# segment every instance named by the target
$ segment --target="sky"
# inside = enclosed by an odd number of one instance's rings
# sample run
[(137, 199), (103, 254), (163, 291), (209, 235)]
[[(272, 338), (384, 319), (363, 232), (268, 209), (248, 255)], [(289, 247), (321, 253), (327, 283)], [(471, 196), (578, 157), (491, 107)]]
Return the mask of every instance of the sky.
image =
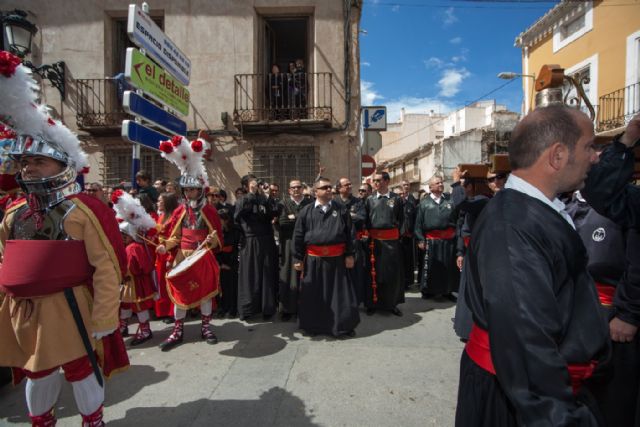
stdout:
[[(503, 71), (522, 73), (521, 49), (514, 46), (514, 39), (555, 5), (559, 1), (525, 0), (365, 0), (361, 20), (360, 44), (362, 105), (387, 105), (389, 122), (398, 121), (402, 107), (408, 112), (425, 112), (447, 113), (479, 99), (496, 99), (497, 103), (506, 105), (512, 111), (520, 112), (523, 98), (521, 79), (510, 81), (498, 79), (497, 74)], [(497, 88), (495, 93), (484, 96)]]

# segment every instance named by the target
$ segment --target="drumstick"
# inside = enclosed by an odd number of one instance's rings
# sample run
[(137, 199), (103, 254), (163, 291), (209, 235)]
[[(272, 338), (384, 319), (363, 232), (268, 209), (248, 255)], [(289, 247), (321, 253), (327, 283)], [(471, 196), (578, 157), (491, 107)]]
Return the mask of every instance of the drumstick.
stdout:
[(143, 240), (153, 246), (156, 247), (159, 245), (150, 240), (146, 238), (139, 234), (137, 234), (137, 237), (141, 238)]
[[(217, 232), (215, 229), (211, 234), (216, 240), (219, 247), (220, 245), (220, 241), (218, 237), (217, 236)], [(206, 240), (205, 240), (194, 250), (197, 251), (203, 248), (206, 244)]]

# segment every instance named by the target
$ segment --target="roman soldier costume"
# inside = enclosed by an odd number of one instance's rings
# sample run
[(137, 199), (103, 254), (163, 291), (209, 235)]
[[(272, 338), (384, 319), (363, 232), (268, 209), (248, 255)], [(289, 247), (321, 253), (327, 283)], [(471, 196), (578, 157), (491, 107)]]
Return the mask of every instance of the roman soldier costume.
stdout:
[[(188, 270), (178, 276), (173, 277), (170, 271), (167, 276), (167, 292), (175, 307), (175, 322), (173, 332), (161, 345), (162, 351), (167, 351), (183, 342), (183, 327), (187, 309), (199, 306), (202, 315), (201, 338), (211, 345), (217, 343), (217, 338), (210, 326), (214, 298), (219, 292), (219, 267), (213, 252), (223, 247), (223, 235), (221, 223), (216, 208), (206, 203), (205, 190), (208, 186), (207, 175), (203, 160), (205, 141), (198, 139), (190, 142), (185, 137), (175, 136), (172, 140), (161, 142), (160, 147), (163, 157), (176, 165), (182, 172), (179, 182), (186, 202), (175, 209), (166, 226), (171, 231), (168, 238), (160, 237), (160, 244), (168, 251), (179, 246), (174, 263), (174, 270), (183, 261), (192, 255), (199, 258)], [(198, 189), (197, 198), (189, 198), (187, 190)], [(209, 236), (211, 243), (204, 243)]]
[(38, 85), (20, 59), (7, 52), (0, 52), (0, 93), (4, 94), (0, 107), (0, 121), (14, 130), (17, 136), (11, 143), (9, 154), (14, 160), (35, 162), (44, 159), (52, 165), (58, 164), (63, 170), (55, 175), (35, 178), (20, 173), (15, 177), (27, 197), (16, 201), (7, 211), (0, 226), (0, 252), (3, 258), (0, 277), (0, 366), (12, 367), (15, 385), (27, 376), (26, 398), (32, 423), (36, 426), (52, 426), (56, 421), (53, 410), (62, 385), (61, 367), (67, 381), (71, 382), (76, 403), (83, 420), (82, 426), (101, 426), (104, 396), (103, 378), (128, 366), (128, 360), (118, 328), (119, 284), (127, 261), (113, 212), (100, 201), (81, 194), (75, 176), (86, 169), (88, 162), (77, 137), (60, 122), (50, 118), (46, 106), (36, 104)]

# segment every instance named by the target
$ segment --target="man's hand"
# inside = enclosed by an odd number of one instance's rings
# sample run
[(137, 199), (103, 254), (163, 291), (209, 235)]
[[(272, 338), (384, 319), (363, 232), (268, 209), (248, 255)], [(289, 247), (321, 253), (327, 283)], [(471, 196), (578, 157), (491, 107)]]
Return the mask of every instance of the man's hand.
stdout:
[(346, 256), (345, 259), (345, 265), (347, 269), (351, 269), (353, 268), (355, 264), (355, 260), (353, 256)]
[(640, 114), (636, 114), (638, 115), (634, 116), (627, 126), (624, 133), (620, 139), (620, 142), (629, 147), (633, 146), (634, 143), (640, 139)]
[(424, 241), (419, 241), (418, 244), (419, 249), (421, 250), (425, 250), (426, 245)]
[(459, 167), (460, 166), (456, 166), (452, 173), (452, 179), (454, 183), (457, 182), (459, 182), (462, 176), (462, 172)]
[(611, 339), (616, 342), (624, 343), (627, 342), (631, 342), (634, 338), (637, 332), (637, 327), (622, 320), (616, 317), (615, 317), (609, 322)]
[(156, 251), (159, 255), (163, 255), (167, 253), (166, 247), (163, 245), (159, 245), (156, 247)]
[(462, 256), (458, 256), (456, 260), (456, 264), (459, 270), (461, 271), (463, 266), (463, 261), (464, 257)]
[(213, 231), (212, 233), (208, 234), (206, 238), (205, 239), (205, 243), (212, 248), (212, 249), (217, 247), (219, 243), (219, 241), (216, 236), (217, 232)]
[(295, 262), (293, 265), (294, 269), (297, 271), (302, 271), (303, 269), (303, 263), (301, 262)]

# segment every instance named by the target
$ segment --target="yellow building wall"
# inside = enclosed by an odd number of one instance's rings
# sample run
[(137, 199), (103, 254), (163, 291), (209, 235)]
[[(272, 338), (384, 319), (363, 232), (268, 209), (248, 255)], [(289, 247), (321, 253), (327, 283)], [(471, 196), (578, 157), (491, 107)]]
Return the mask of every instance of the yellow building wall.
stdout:
[[(627, 37), (635, 32), (640, 31), (640, 4), (622, 7), (601, 7), (603, 2), (594, 2), (593, 11), (593, 29), (555, 53), (553, 51), (553, 32), (536, 45), (529, 48), (529, 61), (528, 74), (538, 75), (541, 67), (545, 64), (558, 64), (566, 70), (598, 53), (598, 65), (597, 100), (601, 96), (625, 87), (626, 61), (626, 49)], [(530, 108), (533, 108), (535, 93), (530, 85), (532, 95), (530, 99)], [(525, 57), (523, 48), (523, 73), (525, 73)], [(523, 91), (525, 86), (523, 81)]]

